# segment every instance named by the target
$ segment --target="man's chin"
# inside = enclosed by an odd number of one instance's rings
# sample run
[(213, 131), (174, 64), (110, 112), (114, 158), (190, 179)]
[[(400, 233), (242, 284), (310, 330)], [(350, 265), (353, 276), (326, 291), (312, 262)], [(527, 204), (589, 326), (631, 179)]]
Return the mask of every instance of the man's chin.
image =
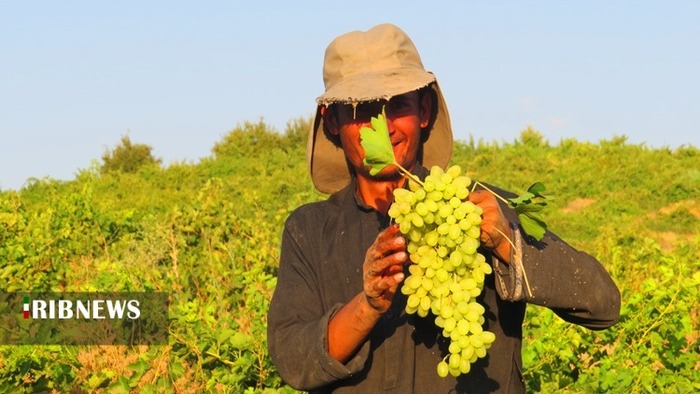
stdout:
[(399, 179), (403, 176), (396, 165), (391, 165), (386, 167), (381, 171), (377, 174), (370, 177), (379, 181), (391, 181)]

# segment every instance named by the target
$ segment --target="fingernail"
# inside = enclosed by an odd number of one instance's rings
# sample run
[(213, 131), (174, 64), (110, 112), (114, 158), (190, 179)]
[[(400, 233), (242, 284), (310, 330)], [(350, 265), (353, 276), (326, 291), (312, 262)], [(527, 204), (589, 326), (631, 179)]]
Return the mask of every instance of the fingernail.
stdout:
[(397, 282), (399, 282), (403, 280), (404, 278), (404, 273), (397, 273), (394, 277)]

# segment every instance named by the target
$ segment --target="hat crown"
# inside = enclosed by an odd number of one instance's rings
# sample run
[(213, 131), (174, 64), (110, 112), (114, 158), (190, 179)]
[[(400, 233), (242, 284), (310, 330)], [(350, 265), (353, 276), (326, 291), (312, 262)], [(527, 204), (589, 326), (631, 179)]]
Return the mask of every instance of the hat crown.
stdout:
[(340, 36), (331, 42), (326, 50), (323, 71), (324, 82), (326, 90), (331, 88), (344, 79), (356, 75), (380, 72), (395, 69), (412, 69), (425, 71), (422, 61), (414, 44), (407, 34), (393, 24), (382, 24), (365, 31), (355, 31)]

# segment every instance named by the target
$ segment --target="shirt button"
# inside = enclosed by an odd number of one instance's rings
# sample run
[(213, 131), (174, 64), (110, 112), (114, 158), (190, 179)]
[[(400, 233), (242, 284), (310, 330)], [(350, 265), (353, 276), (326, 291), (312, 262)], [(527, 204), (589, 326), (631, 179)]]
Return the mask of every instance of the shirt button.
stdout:
[(391, 309), (390, 309), (386, 312), (385, 317), (386, 315), (386, 319), (390, 320), (394, 318), (394, 311)]

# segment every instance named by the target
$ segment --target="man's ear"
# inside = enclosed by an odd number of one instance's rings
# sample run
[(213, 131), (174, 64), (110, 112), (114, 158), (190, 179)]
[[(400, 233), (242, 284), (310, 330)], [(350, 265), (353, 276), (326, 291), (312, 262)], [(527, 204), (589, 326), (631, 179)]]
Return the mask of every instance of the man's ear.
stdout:
[(433, 95), (428, 91), (420, 96), (420, 125), (422, 129), (427, 128), (432, 120), (433, 108)]
[(323, 119), (325, 131), (329, 134), (334, 136), (338, 136), (340, 132), (339, 129), (337, 117), (334, 113), (329, 107), (325, 106), (321, 106), (320, 111), (321, 109), (321, 115)]

